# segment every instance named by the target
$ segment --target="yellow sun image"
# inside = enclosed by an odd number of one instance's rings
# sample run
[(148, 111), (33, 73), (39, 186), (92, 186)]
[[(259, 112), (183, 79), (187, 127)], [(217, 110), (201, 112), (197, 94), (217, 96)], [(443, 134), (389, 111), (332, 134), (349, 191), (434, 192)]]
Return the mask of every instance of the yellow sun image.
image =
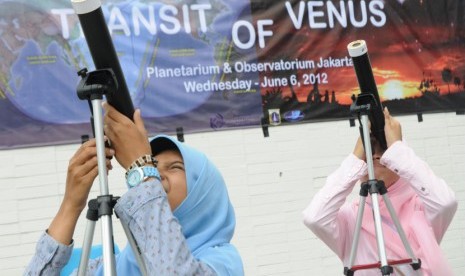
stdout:
[(380, 87), (380, 97), (385, 100), (387, 100), (400, 99), (404, 97), (404, 87), (401, 81), (397, 80), (389, 80)]

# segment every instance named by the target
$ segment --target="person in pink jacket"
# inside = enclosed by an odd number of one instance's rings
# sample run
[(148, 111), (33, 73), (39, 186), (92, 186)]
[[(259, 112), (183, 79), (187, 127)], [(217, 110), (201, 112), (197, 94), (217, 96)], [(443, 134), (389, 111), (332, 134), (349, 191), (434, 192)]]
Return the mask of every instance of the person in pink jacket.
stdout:
[[(457, 203), (454, 193), (443, 180), (434, 174), (430, 167), (415, 154), (402, 139), (401, 124), (391, 116), (385, 108), (385, 134), (388, 147), (384, 153), (377, 144), (373, 144), (373, 161), (376, 180), (383, 180), (389, 193), (387, 193), (416, 258), (421, 259), (421, 267), (419, 275), (448, 276), (454, 274), (439, 245), (457, 209)], [(367, 166), (362, 143), (360, 137), (353, 153), (346, 157), (338, 169), (328, 177), (324, 186), (315, 196), (303, 213), (305, 225), (333, 251), (342, 260), (344, 267), (348, 267), (358, 208), (358, 200), (348, 204), (346, 199), (355, 187), (358, 191), (360, 186), (355, 183), (367, 181)], [(371, 197), (367, 196), (356, 257), (353, 265), (364, 265), (380, 262), (372, 212)], [(409, 258), (382, 198), (379, 196), (379, 203), (387, 260), (400, 260)], [(409, 264), (393, 265), (394, 275), (417, 275)], [(354, 271), (356, 276), (369, 275), (381, 275), (378, 268)]]

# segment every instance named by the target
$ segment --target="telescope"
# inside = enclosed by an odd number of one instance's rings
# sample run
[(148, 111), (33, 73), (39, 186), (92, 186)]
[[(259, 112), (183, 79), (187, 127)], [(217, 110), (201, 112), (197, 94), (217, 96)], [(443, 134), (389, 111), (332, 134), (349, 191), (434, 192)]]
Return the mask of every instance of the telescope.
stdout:
[(384, 127), (385, 123), (384, 118), (383, 107), (380, 100), (377, 88), (373, 74), (366, 43), (364, 40), (357, 40), (347, 44), (348, 52), (352, 59), (354, 68), (360, 88), (360, 93), (357, 99), (357, 105), (370, 105), (369, 119), (371, 124), (371, 134), (378, 142), (383, 150), (387, 150), (387, 144), (384, 131)]
[(126, 116), (132, 120), (133, 118), (134, 108), (124, 76), (106, 23), (102, 12), (100, 0), (71, 0), (73, 7), (78, 17), (96, 69), (99, 70), (109, 70), (108, 75), (114, 76), (116, 83), (116, 89), (106, 94), (106, 98), (109, 104)]

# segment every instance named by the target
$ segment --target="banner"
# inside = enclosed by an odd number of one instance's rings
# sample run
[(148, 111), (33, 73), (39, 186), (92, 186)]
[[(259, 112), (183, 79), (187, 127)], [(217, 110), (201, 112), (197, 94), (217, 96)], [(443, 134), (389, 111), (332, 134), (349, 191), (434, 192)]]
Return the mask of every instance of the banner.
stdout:
[(392, 114), (405, 114), (446, 111), (463, 111), (465, 107), (465, 62), (463, 53), (465, 49), (465, 21), (462, 12), (465, 8), (464, 1), (402, 0), (394, 0), (388, 1), (372, 0), (370, 1), (286, 1), (281, 3), (261, 2), (251, 7), (257, 26), (267, 26), (257, 36), (272, 37), (256, 47), (259, 61), (264, 67), (260, 75), (260, 86), (264, 108), (271, 124), (290, 123), (300, 121), (305, 121), (347, 118), (351, 117), (349, 108), (355, 96), (359, 94), (358, 84), (346, 46), (354, 40), (362, 39), (366, 41), (375, 79), (383, 105), (388, 107)]
[[(259, 126), (263, 117), (271, 124), (305, 122), (349, 118), (349, 107), (353, 96), (358, 94), (358, 85), (346, 47), (353, 40), (362, 39), (366, 42), (381, 99), (393, 114), (401, 114), (463, 110), (465, 103), (465, 64), (463, 58), (465, 35), (462, 1), (407, 0), (335, 1), (257, 1), (236, 0), (172, 1), (114, 0), (101, 3), (135, 107), (140, 108), (150, 133), (173, 133), (181, 126), (186, 133)], [(76, 72), (83, 68), (94, 69), (88, 48), (69, 0), (17, 1), (0, 0), (0, 148), (8, 148), (79, 142), (82, 134), (91, 134), (89, 104), (77, 98), (76, 87), (79, 80)]]

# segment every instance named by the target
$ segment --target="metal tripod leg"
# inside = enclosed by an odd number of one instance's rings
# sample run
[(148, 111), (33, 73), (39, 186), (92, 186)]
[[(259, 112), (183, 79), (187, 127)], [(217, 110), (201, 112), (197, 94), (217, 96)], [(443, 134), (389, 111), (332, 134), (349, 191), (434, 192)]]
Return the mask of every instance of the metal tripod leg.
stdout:
[(390, 275), (393, 271), (392, 267), (388, 265), (387, 257), (386, 252), (383, 232), (382, 229), (381, 215), (380, 214), (378, 198), (378, 193), (371, 193), (373, 214), (375, 224), (376, 236), (381, 265), (381, 269), (382, 275)]
[[(98, 166), (100, 189), (101, 195), (104, 196), (109, 195), (106, 161), (103, 126), (102, 103), (102, 99), (93, 99), (92, 102), (94, 121), (94, 125), (97, 147)], [(105, 267), (104, 268), (104, 275), (116, 275), (116, 270), (115, 259), (113, 251), (113, 237), (112, 235), (113, 231), (111, 217), (110, 215), (104, 215), (100, 218), (102, 222), (102, 227), (103, 259)]]
[(386, 193), (383, 193), (382, 196), (386, 206), (395, 225), (397, 231), (408, 254), (411, 259), (412, 260), (411, 265), (414, 271), (416, 271), (418, 275), (421, 275), (419, 271), (419, 269), (421, 266), (421, 261), (417, 258), (416, 258), (412, 249), (406, 237), (406, 235), (396, 214), (389, 198)]
[[(358, 213), (357, 215), (355, 229), (361, 229), (362, 220), (363, 216), (366, 199), (367, 194), (367, 190), (366, 186), (361, 188), (360, 196)], [(359, 240), (360, 235), (360, 231), (355, 231), (354, 234), (354, 238), (351, 247), (350, 255), (349, 260), (349, 265), (350, 263), (349, 270), (353, 266), (356, 257)]]
[(136, 242), (128, 226), (122, 223), (121, 223), (126, 235), (128, 239), (128, 241), (132, 249), (139, 267), (139, 269), (141, 273), (141, 275), (148, 275), (146, 268), (145, 262), (142, 257), (142, 254), (139, 247)]
[(86, 227), (86, 231), (85, 233), (83, 246), (78, 269), (78, 275), (81, 276), (85, 275), (89, 258), (90, 258), (90, 251), (93, 238), (93, 236), (95, 228), (95, 221), (91, 221), (89, 220)]
[(78, 270), (78, 276), (82, 276), (85, 275), (89, 258), (90, 258), (90, 251), (93, 239), (95, 228), (96, 221), (98, 220), (98, 206), (93, 206), (95, 201), (96, 200), (91, 200), (88, 204), (88, 209), (86, 217), (88, 219), (86, 227), (80, 260)]

